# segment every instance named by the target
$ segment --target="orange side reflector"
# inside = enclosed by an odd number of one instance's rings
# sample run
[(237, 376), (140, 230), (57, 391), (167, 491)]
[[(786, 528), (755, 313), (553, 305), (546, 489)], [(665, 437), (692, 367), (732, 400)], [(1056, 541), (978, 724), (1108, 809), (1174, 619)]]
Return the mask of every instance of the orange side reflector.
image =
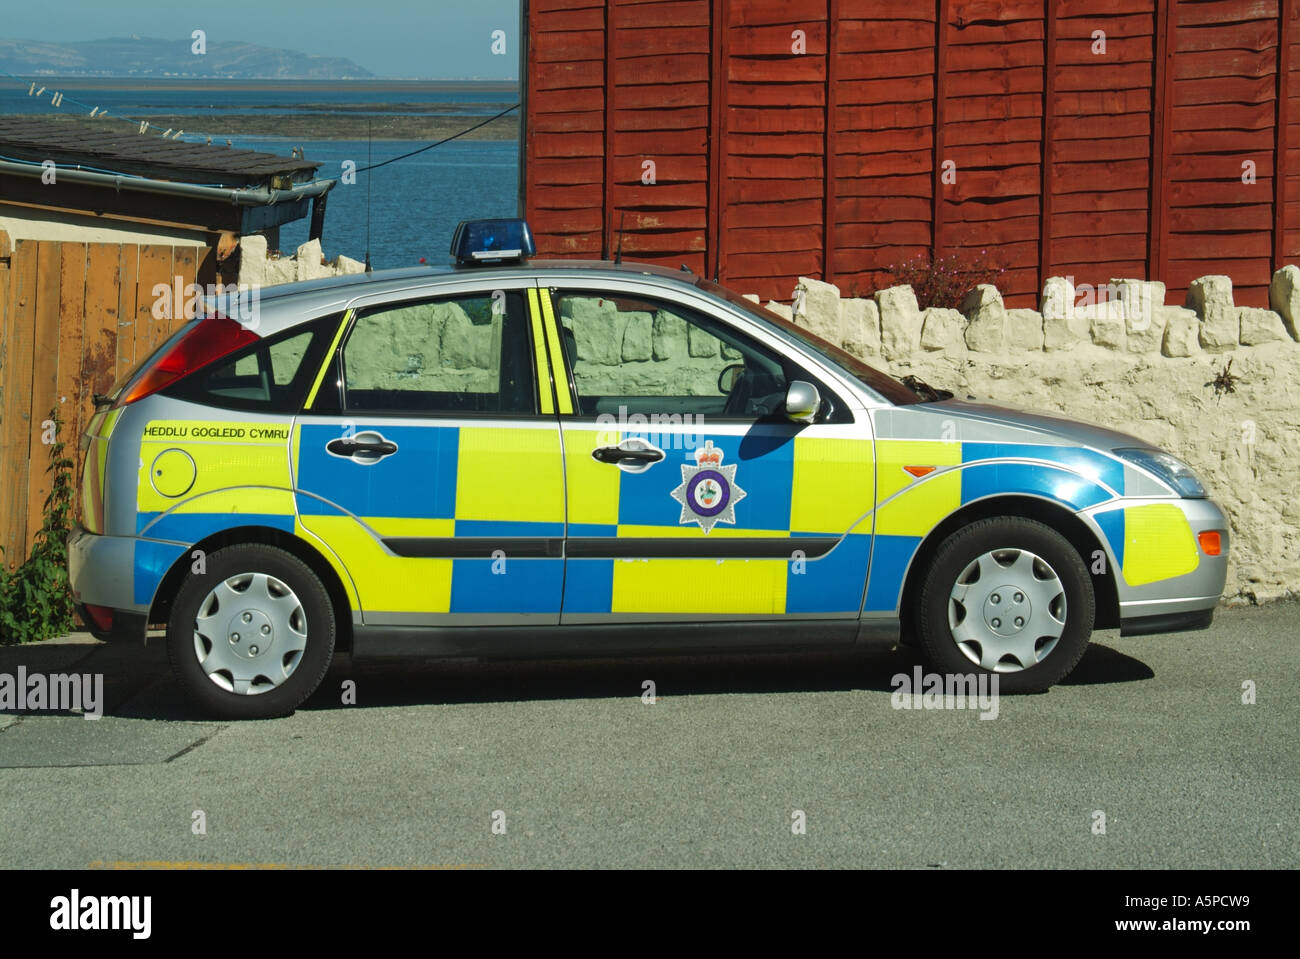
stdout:
[(936, 466), (904, 466), (903, 469), (913, 476), (919, 478), (935, 471)]
[(1221, 552), (1221, 540), (1220, 531), (1204, 531), (1198, 534), (1198, 541), (1201, 548), (1204, 553), (1209, 556), (1218, 556)]

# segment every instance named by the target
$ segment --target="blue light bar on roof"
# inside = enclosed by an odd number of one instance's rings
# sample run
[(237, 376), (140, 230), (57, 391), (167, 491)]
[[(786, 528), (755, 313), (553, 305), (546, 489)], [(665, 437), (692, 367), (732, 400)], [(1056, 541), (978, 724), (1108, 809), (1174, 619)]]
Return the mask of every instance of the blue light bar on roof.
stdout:
[(535, 247), (530, 228), (524, 219), (461, 220), (454, 232), (450, 252), (459, 265), (476, 265), (514, 261), (521, 261), (535, 254)]

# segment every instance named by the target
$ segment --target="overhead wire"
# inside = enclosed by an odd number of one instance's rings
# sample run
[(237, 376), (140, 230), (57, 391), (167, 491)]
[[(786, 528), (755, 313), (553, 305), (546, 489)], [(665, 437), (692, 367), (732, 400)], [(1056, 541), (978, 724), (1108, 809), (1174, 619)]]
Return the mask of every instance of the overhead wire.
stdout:
[(457, 133), (409, 152), (356, 170), (357, 173), (366, 172), (394, 163), (425, 152), (443, 144), (464, 136), (518, 109), (522, 104), (517, 103), (504, 110), (480, 122)]

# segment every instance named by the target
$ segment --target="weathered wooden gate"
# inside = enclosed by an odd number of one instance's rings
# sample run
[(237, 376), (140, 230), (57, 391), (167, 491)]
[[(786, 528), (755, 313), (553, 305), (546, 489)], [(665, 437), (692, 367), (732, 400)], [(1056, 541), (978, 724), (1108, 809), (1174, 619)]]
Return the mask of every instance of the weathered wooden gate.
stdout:
[(59, 408), (64, 424), (61, 435), (75, 459), (80, 435), (93, 410), (92, 394), (108, 392), (117, 378), (150, 353), (184, 319), (171, 310), (159, 310), (163, 318), (155, 318), (156, 286), (215, 282), (215, 255), (206, 247), (23, 240), (12, 242), (0, 231), (0, 545), (6, 567), (12, 569), (28, 555), (34, 534), (42, 524), (42, 509), (50, 487), (48, 446), (43, 442), (44, 424), (52, 408)]

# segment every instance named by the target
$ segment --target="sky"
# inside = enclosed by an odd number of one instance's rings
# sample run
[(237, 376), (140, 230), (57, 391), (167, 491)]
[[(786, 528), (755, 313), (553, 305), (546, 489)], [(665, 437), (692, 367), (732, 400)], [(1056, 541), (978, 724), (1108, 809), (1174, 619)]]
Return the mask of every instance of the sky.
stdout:
[[(4, 16), (0, 20), (0, 38), (60, 42), (138, 36), (188, 39), (194, 29), (205, 29), (209, 44), (226, 39), (297, 50), (302, 53), (346, 57), (381, 77), (442, 79), (518, 79), (519, 0), (309, 0), (303, 3), (280, 0), (226, 0), (204, 5), (177, 4), (175, 0), (38, 0), (6, 0)], [(494, 55), (491, 50), (496, 29), (506, 32), (506, 55)]]

